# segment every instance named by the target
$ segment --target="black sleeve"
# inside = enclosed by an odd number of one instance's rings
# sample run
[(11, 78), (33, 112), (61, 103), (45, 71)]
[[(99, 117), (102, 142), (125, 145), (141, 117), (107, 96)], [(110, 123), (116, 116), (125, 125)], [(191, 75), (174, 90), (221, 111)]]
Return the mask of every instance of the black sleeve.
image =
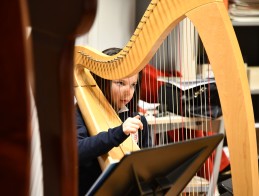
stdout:
[(79, 159), (79, 163), (88, 161), (96, 158), (101, 155), (106, 153), (109, 151), (114, 147), (119, 146), (128, 136), (124, 134), (123, 130), (122, 129), (122, 125), (121, 125), (117, 127), (108, 129), (108, 131), (101, 132), (98, 134), (94, 136), (90, 136), (87, 129), (85, 124), (81, 113), (77, 105), (76, 110), (76, 127), (77, 131), (78, 147)]
[(149, 132), (149, 127), (146, 119), (144, 115), (143, 117), (141, 114), (141, 119), (143, 126), (143, 130), (138, 132), (139, 136), (139, 147), (142, 148), (152, 147), (152, 136), (150, 130)]

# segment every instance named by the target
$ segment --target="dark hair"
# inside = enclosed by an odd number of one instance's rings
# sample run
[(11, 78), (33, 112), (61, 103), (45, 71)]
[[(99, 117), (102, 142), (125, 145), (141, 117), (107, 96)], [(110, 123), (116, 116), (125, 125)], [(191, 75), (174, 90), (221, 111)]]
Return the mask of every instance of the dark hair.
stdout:
[[(136, 86), (135, 91), (131, 100), (127, 105), (128, 109), (129, 107), (130, 115), (133, 115), (133, 113), (138, 112), (138, 102), (140, 95), (141, 78), (142, 72), (140, 72), (139, 75), (138, 82)], [(111, 80), (108, 80), (100, 77), (94, 74), (92, 74), (97, 84), (102, 91), (104, 95), (111, 104)], [(114, 55), (120, 52), (123, 49), (114, 47), (113, 48), (109, 48), (101, 52), (110, 56)]]
[(114, 47), (113, 48), (109, 48), (105, 50), (102, 51), (102, 53), (103, 53), (110, 56), (120, 53), (119, 52), (123, 49)]

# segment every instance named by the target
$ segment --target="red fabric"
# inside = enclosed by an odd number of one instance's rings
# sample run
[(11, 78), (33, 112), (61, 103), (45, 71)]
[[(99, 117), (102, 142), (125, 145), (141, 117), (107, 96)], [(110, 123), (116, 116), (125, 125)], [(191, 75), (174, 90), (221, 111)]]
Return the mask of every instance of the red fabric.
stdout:
[[(212, 135), (214, 133), (212, 132), (206, 132), (199, 130), (187, 130), (183, 128), (183, 129), (178, 130), (174, 130), (168, 131), (168, 135), (173, 142), (183, 141), (188, 139), (206, 136)], [(208, 180), (209, 180), (213, 170), (213, 164), (215, 156), (215, 151), (207, 160), (200, 170), (199, 169), (198, 175)], [(220, 172), (230, 164), (229, 160), (226, 155), (224, 151), (222, 151), (222, 155), (220, 167)]]
[(140, 99), (149, 103), (157, 103), (158, 99), (156, 98), (158, 97), (157, 93), (159, 88), (163, 83), (164, 82), (158, 81), (157, 80), (157, 76), (163, 75), (161, 74), (163, 73), (159, 71), (154, 67), (148, 64), (143, 70), (142, 73), (141, 88)]
[(149, 64), (147, 64), (143, 70), (142, 72), (141, 91), (140, 95), (140, 99), (149, 103), (157, 103), (158, 101), (158, 93), (157, 93), (160, 86), (163, 85), (163, 82), (159, 81), (157, 81), (157, 77), (160, 76), (169, 76), (176, 75), (178, 76), (180, 74), (174, 74), (167, 72), (161, 71), (157, 69), (153, 66)]

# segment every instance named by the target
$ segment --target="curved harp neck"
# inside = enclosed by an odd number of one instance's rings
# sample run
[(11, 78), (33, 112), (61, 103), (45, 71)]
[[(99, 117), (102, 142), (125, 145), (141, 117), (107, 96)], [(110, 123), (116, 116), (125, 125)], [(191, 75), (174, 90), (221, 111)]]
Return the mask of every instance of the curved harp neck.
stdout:
[(165, 38), (171, 31), (182, 19), (186, 17), (185, 14), (191, 10), (202, 5), (214, 2), (220, 2), (220, 0), (203, 0), (193, 1), (185, 0), (176, 2), (171, 0), (163, 1), (157, 0), (153, 0), (149, 5), (130, 40), (120, 53), (113, 56), (108, 56), (90, 48), (77, 46), (75, 52), (75, 57), (76, 55), (75, 63), (79, 64), (83, 63), (85, 67), (101, 77), (108, 79), (115, 79), (127, 77), (138, 73), (148, 62), (162, 43)]

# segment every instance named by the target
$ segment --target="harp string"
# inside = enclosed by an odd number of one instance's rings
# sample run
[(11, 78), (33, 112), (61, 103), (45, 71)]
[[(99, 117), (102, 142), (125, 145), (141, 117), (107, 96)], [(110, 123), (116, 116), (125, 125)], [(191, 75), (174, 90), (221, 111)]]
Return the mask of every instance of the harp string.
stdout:
[[(166, 90), (161, 94), (158, 89), (160, 85), (158, 80), (155, 81), (157, 99), (154, 100), (160, 100), (161, 107), (159, 109), (161, 114), (166, 115), (167, 121), (158, 125), (156, 121), (160, 118), (155, 112), (147, 114), (156, 116), (153, 123), (152, 128), (153, 136), (154, 134), (155, 145), (166, 145), (174, 141), (187, 140), (195, 138), (195, 132), (201, 132), (201, 137), (208, 135), (209, 130), (212, 130), (212, 118), (206, 118), (206, 108), (209, 107), (210, 102), (206, 102), (207, 98), (204, 98), (205, 102), (203, 100), (201, 96), (198, 96), (201, 105), (200, 114), (205, 117), (198, 119), (198, 123), (200, 123), (199, 129), (197, 128), (196, 124), (194, 109), (195, 107), (199, 106), (198, 101), (193, 102), (189, 99), (181, 99), (185, 95), (177, 90), (176, 86), (172, 85), (170, 88), (172, 93), (180, 96), (180, 101), (173, 96), (171, 100), (167, 98), (168, 91)], [(182, 77), (172, 77), (177, 81), (179, 81), (181, 87), (188, 82), (194, 83), (200, 89), (205, 89), (206, 85), (199, 85), (199, 73), (198, 68), (201, 64), (198, 60), (198, 56), (203, 56), (206, 54), (198, 54), (198, 36), (193, 27), (193, 24), (189, 21), (185, 21), (176, 26), (161, 45), (158, 50), (150, 61), (150, 65), (154, 66), (156, 70), (161, 71), (161, 77), (167, 78), (166, 79), (169, 84), (171, 78), (165, 76), (169, 75), (165, 72), (174, 73), (177, 66), (179, 67), (179, 71), (184, 73)], [(151, 101), (152, 80), (151, 78), (152, 74), (149, 68), (147, 72), (148, 77), (144, 77), (147, 91), (144, 94), (145, 101)], [(201, 172), (204, 178), (207, 178), (210, 182), (211, 175), (209, 171), (211, 171), (213, 166), (209, 161), (204, 166)], [(195, 187), (189, 187), (188, 192), (195, 192), (199, 188), (196, 186), (204, 187), (204, 180), (199, 179)], [(193, 88), (187, 88), (187, 95), (194, 95), (195, 93)], [(172, 102), (173, 113), (168, 111), (167, 108), (168, 102)], [(180, 119), (179, 123), (175, 122), (175, 116)], [(167, 132), (171, 132), (173, 130), (172, 134), (170, 138)], [(181, 29), (187, 29), (188, 33), (185, 32)], [(195, 71), (195, 75), (191, 73)], [(211, 157), (212, 163), (214, 159)]]

